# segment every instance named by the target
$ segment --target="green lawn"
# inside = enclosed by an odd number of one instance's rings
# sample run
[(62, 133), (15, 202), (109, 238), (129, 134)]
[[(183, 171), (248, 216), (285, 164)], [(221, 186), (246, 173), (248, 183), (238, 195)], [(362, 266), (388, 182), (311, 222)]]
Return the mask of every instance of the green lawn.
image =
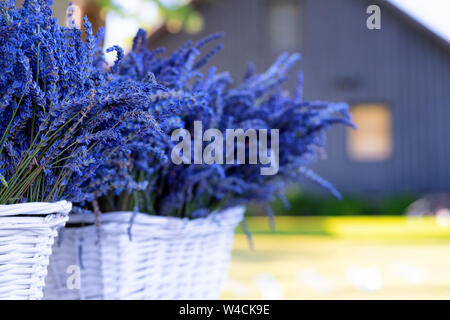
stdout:
[(450, 299), (450, 221), (432, 217), (416, 218), (379, 216), (377, 217), (326, 217), (318, 218), (296, 217), (277, 217), (275, 232), (271, 232), (266, 218), (249, 218), (248, 224), (253, 236), (254, 250), (249, 250), (249, 243), (245, 235), (239, 230), (235, 242), (232, 261), (229, 271), (229, 279), (224, 287), (223, 298), (240, 299), (282, 298), (287, 299)]

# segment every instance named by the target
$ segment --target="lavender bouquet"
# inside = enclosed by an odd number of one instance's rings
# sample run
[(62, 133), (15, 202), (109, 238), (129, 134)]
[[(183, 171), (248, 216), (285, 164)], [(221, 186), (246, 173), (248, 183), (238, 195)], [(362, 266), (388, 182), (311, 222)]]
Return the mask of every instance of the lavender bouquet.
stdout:
[[(145, 119), (121, 122), (118, 127), (134, 136), (127, 140), (125, 151), (109, 153), (90, 175), (84, 177), (83, 190), (92, 190), (88, 199), (91, 203), (79, 203), (83, 210), (109, 212), (101, 217), (89, 215), (72, 215), (72, 228), (67, 228), (61, 245), (54, 248), (51, 271), (46, 284), (46, 298), (117, 299), (218, 299), (230, 259), (235, 227), (242, 221), (245, 208), (239, 207), (224, 211), (219, 215), (211, 215), (213, 211), (252, 201), (267, 202), (278, 196), (282, 197), (287, 185), (304, 177), (311, 179), (338, 195), (331, 185), (306, 168), (324, 147), (326, 130), (333, 124), (351, 124), (346, 105), (303, 101), (301, 91), (301, 79), (294, 98), (285, 93), (282, 87), (289, 69), (300, 56), (284, 54), (265, 73), (257, 74), (250, 68), (244, 80), (235, 86), (227, 73), (218, 73), (212, 67), (206, 75), (199, 71), (222, 46), (216, 45), (202, 56), (201, 51), (222, 35), (214, 35), (195, 44), (189, 42), (166, 58), (160, 56), (161, 50), (149, 51), (146, 47), (146, 33), (140, 30), (134, 40), (133, 50), (125, 56), (117, 47), (118, 58), (105, 78), (105, 85), (119, 88), (117, 84), (130, 84), (117, 94), (120, 102), (114, 105), (119, 114), (130, 118), (120, 104), (145, 105), (145, 111), (158, 125), (152, 134), (140, 134)], [(205, 139), (206, 131), (198, 142), (196, 126), (198, 122), (205, 130), (215, 129), (219, 134), (228, 130), (266, 130), (265, 144), (261, 139), (256, 142), (257, 151), (266, 145), (266, 158), (272, 158), (278, 145), (280, 153), (276, 158), (276, 174), (261, 174), (267, 167), (267, 163), (253, 161), (255, 145), (245, 139), (216, 144), (209, 157), (203, 157), (212, 140)], [(59, 279), (65, 279), (65, 270), (72, 265), (82, 265), (80, 290), (69, 290)], [(147, 87), (141, 101), (125, 94), (142, 87)], [(196, 150), (178, 149), (181, 142), (201, 149), (200, 161)], [(241, 152), (242, 160), (227, 156)], [(216, 158), (227, 158), (226, 162), (208, 161)], [(167, 217), (178, 217), (186, 219), (172, 219)]]
[[(174, 116), (168, 117), (162, 123), (166, 134), (156, 141), (163, 156), (158, 158), (146, 153), (135, 153), (131, 155), (128, 174), (134, 180), (145, 181), (147, 188), (124, 194), (112, 191), (100, 200), (103, 211), (134, 210), (156, 215), (197, 218), (209, 215), (213, 210), (254, 201), (267, 203), (277, 197), (283, 197), (287, 185), (305, 178), (312, 180), (339, 197), (338, 191), (329, 183), (307, 168), (314, 161), (325, 146), (325, 134), (332, 124), (352, 125), (346, 103), (307, 102), (302, 99), (302, 78), (300, 74), (296, 93), (292, 97), (282, 88), (291, 67), (301, 57), (297, 54), (282, 54), (266, 72), (257, 74), (251, 64), (243, 81), (235, 86), (228, 73), (217, 73), (215, 67), (211, 67), (205, 76), (199, 71), (222, 46), (216, 45), (202, 56), (201, 50), (222, 35), (213, 35), (195, 44), (188, 42), (167, 58), (161, 57), (162, 49), (151, 51), (147, 50), (145, 32), (140, 30), (134, 40), (133, 50), (116, 66), (118, 74), (140, 82), (149, 73), (154, 75), (157, 82), (172, 90), (201, 94), (203, 100), (193, 108), (188, 108)], [(251, 154), (250, 145), (244, 141), (245, 161), (236, 161), (224, 163), (196, 163), (192, 152), (183, 163), (174, 163), (170, 158), (176, 143), (166, 135), (181, 127), (195, 137), (194, 121), (200, 121), (204, 130), (213, 128), (223, 132), (230, 129), (265, 129), (268, 134), (266, 138), (271, 141), (271, 128), (279, 129), (279, 154), (277, 174), (272, 175), (261, 175), (261, 169), (266, 165), (255, 163), (249, 165)], [(153, 145), (155, 140), (140, 140), (141, 146)], [(221, 157), (226, 157), (224, 148), (214, 151)], [(234, 142), (231, 147), (238, 153), (239, 142)], [(206, 148), (206, 142), (202, 141), (202, 148)], [(192, 138), (192, 146), (196, 143)]]
[[(123, 161), (128, 158), (132, 148), (132, 141), (138, 138), (147, 141), (159, 133), (158, 121), (169, 113), (161, 104), (171, 105), (173, 96), (151, 76), (145, 76), (137, 81), (107, 69), (100, 45), (102, 33), (94, 37), (90, 22), (84, 19), (85, 42), (81, 31), (74, 27), (60, 27), (52, 15), (50, 0), (26, 0), (21, 8), (16, 8), (13, 0), (0, 2), (0, 67), (2, 71), (0, 78), (0, 204), (43, 201), (47, 202), (65, 199), (82, 204), (93, 200), (107, 192), (111, 186), (108, 179), (98, 179), (109, 170), (105, 162), (113, 153), (115, 161)], [(150, 113), (155, 101), (161, 103), (158, 115)], [(112, 47), (117, 53), (118, 62), (123, 56), (123, 51), (118, 47)]]

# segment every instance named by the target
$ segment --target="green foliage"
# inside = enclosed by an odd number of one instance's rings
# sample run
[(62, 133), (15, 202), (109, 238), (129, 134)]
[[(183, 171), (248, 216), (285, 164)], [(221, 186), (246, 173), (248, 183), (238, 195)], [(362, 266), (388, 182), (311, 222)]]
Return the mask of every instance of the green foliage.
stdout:
[[(404, 214), (407, 207), (418, 198), (412, 194), (398, 194), (383, 198), (348, 195), (344, 195), (341, 201), (327, 195), (308, 194), (300, 192), (298, 189), (292, 189), (287, 196), (290, 203), (290, 207), (286, 209), (281, 201), (275, 201), (271, 204), (274, 211), (277, 215), (306, 216), (329, 216), (352, 215), (400, 215)], [(256, 205), (252, 205), (248, 210), (250, 215), (256, 215), (263, 214), (263, 210)]]
[[(167, 23), (179, 25), (179, 26), (184, 28), (188, 33), (195, 33), (199, 32), (203, 25), (203, 20), (201, 16), (193, 7), (189, 2), (181, 1), (177, 4), (166, 5), (164, 1), (156, 0), (146, 0), (144, 1), (153, 2), (157, 6), (162, 17)], [(119, 5), (113, 0), (96, 0), (100, 8), (110, 11), (114, 11), (124, 17), (129, 16), (129, 14)], [(137, 19), (139, 17), (133, 17)]]

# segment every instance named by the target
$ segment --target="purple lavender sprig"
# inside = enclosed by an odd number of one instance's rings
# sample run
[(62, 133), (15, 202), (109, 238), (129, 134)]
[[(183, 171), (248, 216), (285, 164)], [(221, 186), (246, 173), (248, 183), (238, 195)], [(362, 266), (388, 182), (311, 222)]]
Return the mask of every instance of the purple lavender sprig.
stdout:
[(179, 98), (157, 83), (152, 76), (139, 81), (118, 75), (114, 69), (107, 71), (100, 45), (101, 35), (94, 36), (90, 22), (84, 19), (85, 42), (80, 29), (60, 27), (52, 15), (51, 0), (25, 0), (23, 6), (15, 7), (15, 1), (7, 0), (0, 3), (0, 80), (0, 182), (0, 204), (30, 201), (53, 201), (64, 199), (80, 203), (93, 200), (109, 190), (112, 184), (107, 182), (99, 187), (98, 173), (106, 170), (102, 167), (114, 153), (124, 157), (132, 152), (134, 138), (145, 139), (160, 132), (159, 123), (169, 111), (162, 106), (158, 112), (150, 107), (157, 101), (168, 101)]
[[(207, 215), (217, 208), (256, 201), (267, 202), (283, 195), (287, 186), (292, 182), (297, 183), (305, 178), (312, 180), (339, 198), (339, 193), (332, 185), (308, 168), (324, 150), (327, 129), (336, 124), (352, 125), (347, 104), (304, 101), (302, 97), (303, 87), (303, 77), (299, 74), (297, 91), (293, 97), (286, 94), (283, 85), (287, 79), (287, 73), (300, 58), (298, 54), (282, 54), (269, 69), (262, 73), (256, 74), (251, 64), (242, 82), (235, 86), (228, 73), (216, 73), (216, 67), (211, 67), (206, 75), (198, 70), (222, 47), (218, 45), (202, 56), (201, 49), (222, 35), (214, 35), (195, 44), (188, 42), (166, 58), (160, 56), (164, 49), (147, 50), (145, 31), (140, 30), (134, 40), (133, 50), (123, 58), (116, 72), (139, 82), (151, 73), (158, 82), (168, 88), (169, 92), (178, 91), (202, 96), (202, 100), (165, 119), (162, 123), (166, 134), (177, 128), (192, 130), (193, 120), (201, 121), (205, 129), (216, 128), (222, 131), (238, 128), (280, 129), (280, 148), (279, 171), (276, 176), (264, 176), (260, 174), (261, 165), (216, 164), (210, 165), (176, 165), (167, 160), (174, 144), (163, 134), (160, 139), (143, 140), (136, 142), (139, 148), (150, 152), (130, 154), (126, 159), (130, 165), (133, 178), (120, 181), (145, 181), (141, 189), (125, 193), (123, 187), (118, 188), (119, 193), (111, 193), (102, 199), (104, 204), (108, 204), (107, 210), (130, 210), (136, 208), (151, 214), (197, 218)], [(162, 156), (158, 158), (151, 151), (156, 143)], [(130, 171), (125, 170), (123, 174), (128, 175)]]

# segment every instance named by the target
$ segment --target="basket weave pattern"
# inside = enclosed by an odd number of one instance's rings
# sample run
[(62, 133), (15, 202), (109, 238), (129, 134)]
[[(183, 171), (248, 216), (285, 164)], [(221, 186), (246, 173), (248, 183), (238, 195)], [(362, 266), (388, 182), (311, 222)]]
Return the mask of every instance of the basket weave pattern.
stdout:
[(47, 269), (55, 237), (57, 236), (57, 229), (63, 226), (68, 219), (68, 215), (71, 209), (71, 203), (64, 201), (53, 203), (29, 203), (9, 205), (0, 205), (0, 299), (41, 299), (43, 295), (44, 280), (47, 274)]
[[(140, 213), (123, 212), (109, 213), (101, 216), (100, 229), (93, 225), (65, 229), (60, 240), (55, 245), (49, 268), (49, 274), (44, 292), (45, 299), (215, 299), (219, 297), (222, 285), (226, 277), (230, 260), (235, 227), (242, 221), (245, 208), (236, 207), (212, 214), (207, 218), (192, 220), (152, 216)], [(81, 279), (79, 288), (68, 289), (66, 268), (74, 265), (79, 267)], [(92, 217), (73, 216), (69, 223), (92, 222)], [(134, 220), (130, 230), (130, 219)]]

